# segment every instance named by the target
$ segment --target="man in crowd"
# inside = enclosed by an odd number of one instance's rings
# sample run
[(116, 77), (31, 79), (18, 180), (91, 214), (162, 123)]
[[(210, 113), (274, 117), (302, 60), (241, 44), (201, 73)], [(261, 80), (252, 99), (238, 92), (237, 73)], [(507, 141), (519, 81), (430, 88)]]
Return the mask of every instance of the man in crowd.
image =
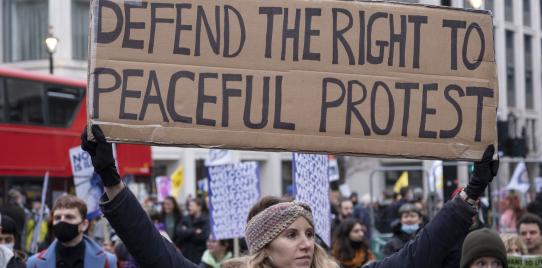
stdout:
[(25, 201), (24, 200), (24, 195), (19, 191), (15, 189), (8, 190), (8, 202), (1, 207), (0, 208), (0, 212), (4, 215), (10, 216), (15, 222), (20, 231), (22, 230), (25, 224), (26, 212), (23, 206)]
[(57, 239), (45, 250), (32, 256), (27, 263), (28, 268), (40, 267), (63, 268), (99, 268), (103, 267), (108, 268), (112, 268), (117, 267), (117, 261), (115, 256), (102, 250), (101, 246), (83, 234), (89, 228), (89, 222), (85, 217), (87, 213), (87, 207), (83, 200), (73, 196), (65, 195), (60, 197), (56, 200), (52, 210), (53, 232)]
[(526, 245), (528, 249), (529, 255), (542, 255), (542, 233), (541, 235), (542, 227), (542, 219), (536, 215), (530, 213), (526, 213), (523, 217), (521, 217), (517, 225), (517, 229), (520, 236), (523, 241)]
[(347, 198), (341, 198), (338, 203), (338, 215), (333, 219), (332, 224), (331, 230), (333, 234), (336, 227), (344, 220), (353, 216), (353, 204), (351, 200)]

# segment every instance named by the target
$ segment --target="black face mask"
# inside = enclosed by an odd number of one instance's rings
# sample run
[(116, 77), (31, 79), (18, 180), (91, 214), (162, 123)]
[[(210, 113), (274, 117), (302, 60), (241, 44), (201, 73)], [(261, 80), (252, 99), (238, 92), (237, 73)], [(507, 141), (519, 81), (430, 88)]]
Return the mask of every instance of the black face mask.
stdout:
[(53, 232), (56, 238), (61, 242), (68, 242), (72, 240), (79, 235), (79, 227), (78, 229), (79, 224), (72, 224), (65, 222), (61, 221), (53, 226)]

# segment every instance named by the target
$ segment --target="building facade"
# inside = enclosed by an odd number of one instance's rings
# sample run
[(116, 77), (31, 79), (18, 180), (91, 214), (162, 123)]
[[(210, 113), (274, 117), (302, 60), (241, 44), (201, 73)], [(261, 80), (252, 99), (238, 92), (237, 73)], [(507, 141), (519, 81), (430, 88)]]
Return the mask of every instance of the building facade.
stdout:
[[(405, 2), (491, 10), (494, 16), (495, 50), (497, 62), (499, 85), (499, 103), (498, 116), (500, 121), (507, 121), (499, 131), (512, 139), (512, 146), (518, 142), (526, 149), (524, 156), (528, 161), (530, 174), (538, 175), (540, 154), (542, 128), (540, 120), (542, 116), (542, 18), (542, 0), (410, 0)], [(53, 57), (55, 75), (70, 77), (85, 80), (87, 76), (88, 38), (88, 22), (89, 0), (1, 0), (0, 13), (0, 28), (2, 32), (0, 39), (0, 65), (47, 73), (49, 69), (49, 56), (42, 41), (51, 33), (59, 39), (58, 47)], [(351, 190), (364, 194), (373, 192), (373, 197), (377, 198), (383, 189), (390, 188), (407, 165), (413, 184), (423, 188), (427, 193), (431, 161), (380, 159), (352, 157), (344, 157), (341, 162), (344, 166), (342, 180), (346, 182)], [(154, 175), (170, 175), (179, 165), (183, 166), (185, 177), (182, 198), (197, 194), (198, 181), (205, 178), (204, 160), (207, 156), (207, 150), (203, 149), (160, 147), (153, 147)], [(285, 153), (235, 151), (235, 158), (240, 161), (251, 160), (259, 161), (261, 168), (261, 189), (263, 194), (280, 195), (286, 193), (288, 186), (291, 182), (291, 154)], [(519, 157), (504, 157), (499, 181), (501, 185), (505, 184)], [(464, 163), (457, 166), (457, 177), (464, 183), (467, 179), (467, 165)]]

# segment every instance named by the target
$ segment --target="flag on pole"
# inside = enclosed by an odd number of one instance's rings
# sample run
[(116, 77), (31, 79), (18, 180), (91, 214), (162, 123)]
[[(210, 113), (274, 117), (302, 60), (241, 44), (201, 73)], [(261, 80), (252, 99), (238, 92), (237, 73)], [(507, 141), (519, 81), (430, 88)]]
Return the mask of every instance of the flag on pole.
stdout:
[(179, 166), (173, 173), (170, 177), (171, 179), (171, 196), (175, 197), (176, 199), (179, 198), (180, 190), (184, 181), (184, 174), (183, 167)]
[(404, 171), (397, 180), (394, 186), (394, 191), (395, 193), (399, 193), (401, 188), (409, 186), (408, 185), (408, 172), (406, 171)]

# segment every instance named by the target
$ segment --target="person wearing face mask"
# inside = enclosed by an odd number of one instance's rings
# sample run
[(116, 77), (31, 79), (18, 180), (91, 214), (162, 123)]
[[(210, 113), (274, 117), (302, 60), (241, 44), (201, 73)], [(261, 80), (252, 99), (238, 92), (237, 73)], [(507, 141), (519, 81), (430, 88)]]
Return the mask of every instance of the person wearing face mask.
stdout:
[(341, 266), (341, 268), (359, 268), (365, 264), (375, 260), (374, 256), (369, 249), (369, 247), (365, 237), (366, 228), (360, 220), (354, 218), (350, 218), (345, 220), (338, 226), (333, 235), (333, 239), (332, 254), (337, 260)]
[(89, 228), (89, 222), (85, 217), (87, 213), (87, 208), (84, 201), (74, 196), (69, 195), (65, 195), (60, 197), (56, 200), (52, 210), (52, 230), (56, 240), (46, 249), (32, 256), (27, 263), (27, 268), (109, 268), (113, 268), (117, 267), (117, 260), (115, 256), (102, 250), (101, 246), (83, 234)]
[(400, 207), (399, 212), (400, 217), (398, 221), (392, 223), (392, 229), (394, 233), (393, 237), (385, 246), (383, 250), (384, 256), (388, 256), (393, 254), (398, 251), (409, 241), (415, 237), (416, 233), (420, 228), (422, 223), (422, 217), (421, 212), (414, 204), (406, 203)]
[(24, 262), (27, 256), (20, 250), (19, 245), (16, 245), (16, 241), (18, 241), (19, 235), (15, 221), (8, 216), (4, 215), (0, 215), (0, 267), (15, 268), (21, 268), (25, 267)]

